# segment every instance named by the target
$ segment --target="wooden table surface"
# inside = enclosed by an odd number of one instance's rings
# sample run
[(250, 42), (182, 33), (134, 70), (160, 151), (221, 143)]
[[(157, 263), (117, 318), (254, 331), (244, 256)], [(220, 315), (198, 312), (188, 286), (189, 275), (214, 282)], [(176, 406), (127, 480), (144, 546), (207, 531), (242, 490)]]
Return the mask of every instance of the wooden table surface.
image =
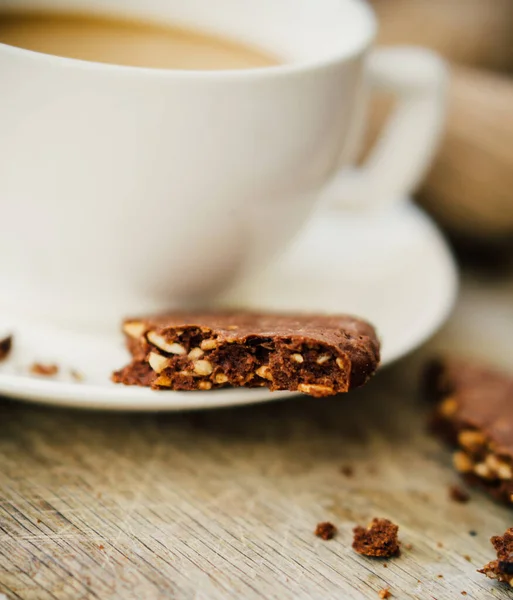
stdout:
[[(494, 556), (489, 537), (512, 525), (512, 512), (473, 490), (469, 504), (458, 504), (448, 499), (448, 486), (459, 480), (450, 465), (450, 452), (426, 432), (426, 406), (418, 396), (416, 374), (427, 349), (380, 373), (367, 387), (348, 396), (324, 400), (302, 398), (250, 407), (185, 414), (138, 415), (96, 413), (40, 407), (7, 400), (0, 402), (0, 592), (10, 599), (225, 599), (259, 598), (378, 599), (378, 591), (389, 586), (393, 598), (454, 599), (465, 591), (467, 598), (509, 598), (510, 592), (475, 571)], [(403, 549), (401, 557), (385, 561), (362, 558), (351, 550), (352, 528), (377, 516), (388, 517), (399, 525)], [(470, 281), (455, 317), (430, 346), (466, 345), (473, 334), (467, 319), (474, 314), (472, 301), (481, 302), (481, 286)], [(326, 543), (313, 535), (317, 522), (331, 520), (339, 529), (338, 537)], [(499, 304), (509, 297), (496, 285)], [(355, 474), (348, 478), (340, 469), (349, 465)], [(481, 342), (477, 352), (490, 353)]]

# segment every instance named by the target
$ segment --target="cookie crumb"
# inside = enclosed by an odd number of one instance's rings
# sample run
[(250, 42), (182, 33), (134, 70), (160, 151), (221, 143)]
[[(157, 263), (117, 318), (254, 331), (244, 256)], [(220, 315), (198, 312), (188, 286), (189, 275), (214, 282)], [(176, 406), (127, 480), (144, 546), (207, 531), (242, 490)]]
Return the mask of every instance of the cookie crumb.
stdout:
[(466, 596), (467, 594), (467, 592), (465, 591), (461, 591), (461, 595)]
[(317, 524), (315, 531), (315, 535), (326, 541), (333, 539), (337, 532), (336, 526), (329, 522), (322, 522)]
[(389, 589), (390, 588), (384, 588), (378, 592), (378, 597), (383, 600), (386, 599), (390, 598), (392, 595)]
[(441, 542), (437, 542), (437, 547), (439, 548), (443, 548), (443, 544)]
[(98, 548), (100, 549), (98, 550), (104, 550), (104, 548), (105, 548), (103, 544), (99, 544)]
[(354, 476), (354, 470), (352, 466), (346, 465), (341, 468), (341, 473), (347, 477), (349, 478)]
[(51, 364), (33, 363), (30, 368), (30, 372), (35, 375), (50, 377), (57, 375), (59, 371), (59, 367), (55, 364)]
[(449, 496), (452, 501), (460, 503), (466, 503), (470, 500), (470, 496), (468, 492), (457, 485), (452, 485), (449, 489)]
[(475, 530), (471, 530), (470, 529), (469, 534), (471, 537), (475, 537), (477, 536), (477, 532)]
[(413, 545), (410, 543), (405, 544), (404, 546), (407, 550), (411, 550), (413, 549)]
[(477, 571), (492, 579), (495, 579), (500, 582), (506, 583), (513, 587), (513, 527), (506, 530), (503, 536), (493, 536), (490, 540), (496, 551), (497, 559), (490, 562), (481, 569)]
[(83, 382), (84, 380), (85, 379), (83, 374), (78, 371), (74, 369), (71, 369), (70, 372), (71, 377), (77, 382)]
[(463, 557), (467, 562), (471, 562), (471, 557), (468, 555), (463, 555)]
[(13, 339), (13, 337), (14, 336), (10, 335), (0, 339), (0, 361), (2, 361), (6, 359), (10, 353), (12, 349)]
[(37, 524), (40, 524), (41, 523), (41, 519), (37, 518), (36, 520)]
[(441, 579), (445, 578), (444, 577), (443, 574), (438, 574), (437, 577)]
[(398, 531), (398, 526), (386, 519), (374, 518), (367, 528), (360, 526), (353, 528), (354, 537), (352, 546), (355, 551), (360, 554), (371, 557), (389, 557), (398, 555), (400, 551), (400, 544), (397, 537)]

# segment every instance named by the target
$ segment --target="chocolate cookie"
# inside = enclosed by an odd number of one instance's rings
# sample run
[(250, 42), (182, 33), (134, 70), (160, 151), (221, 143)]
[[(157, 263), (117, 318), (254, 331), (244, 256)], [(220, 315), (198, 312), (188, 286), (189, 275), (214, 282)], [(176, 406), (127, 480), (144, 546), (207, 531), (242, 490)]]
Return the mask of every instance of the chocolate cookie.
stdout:
[(145, 386), (156, 389), (191, 390), (209, 390), (226, 386), (267, 387), (271, 390), (283, 390), (296, 391), (320, 397), (344, 392), (364, 384), (377, 369), (379, 362), (379, 343), (373, 327), (364, 321), (348, 316), (259, 314), (243, 312), (214, 312), (210, 313), (173, 313), (159, 316), (125, 320), (123, 328), (133, 360), (128, 366), (112, 375), (116, 383)]
[(428, 393), (437, 403), (433, 423), (435, 431), (459, 449), (453, 455), (454, 466), (470, 484), (478, 484), (496, 498), (507, 503), (513, 503), (513, 378), (479, 365), (464, 361), (453, 360), (443, 361), (439, 360), (432, 363), (427, 370), (425, 383)]

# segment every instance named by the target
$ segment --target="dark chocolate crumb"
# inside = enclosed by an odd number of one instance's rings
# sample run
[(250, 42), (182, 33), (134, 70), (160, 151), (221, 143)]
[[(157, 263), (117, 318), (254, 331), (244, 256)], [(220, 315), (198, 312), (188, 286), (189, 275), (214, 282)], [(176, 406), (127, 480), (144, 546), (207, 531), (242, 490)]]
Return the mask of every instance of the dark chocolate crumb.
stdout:
[(13, 337), (14, 336), (10, 335), (6, 337), (1, 339), (0, 340), (0, 361), (2, 361), (6, 359), (10, 353), (12, 348)]
[(383, 600), (385, 600), (391, 597), (392, 595), (388, 587), (383, 589), (378, 592), (378, 597)]
[(33, 363), (30, 368), (30, 372), (35, 375), (50, 377), (57, 375), (59, 371), (59, 367), (55, 364), (51, 364)]
[(360, 554), (371, 557), (389, 557), (398, 555), (400, 551), (399, 548), (400, 544), (397, 538), (398, 526), (386, 519), (374, 518), (367, 528), (358, 526), (353, 529), (354, 537), (352, 546), (355, 551)]
[(470, 496), (468, 492), (459, 486), (457, 485), (452, 485), (449, 489), (449, 498), (455, 502), (462, 503), (466, 503), (470, 500)]
[(326, 541), (331, 540), (336, 535), (337, 531), (336, 526), (329, 522), (322, 522), (317, 525), (314, 533), (316, 536), (321, 538)]
[(474, 530), (470, 530), (469, 533), (470, 536), (475, 537), (477, 536), (477, 532)]
[(343, 474), (347, 477), (352, 477), (354, 474), (354, 470), (352, 466), (346, 465), (341, 468), (341, 473)]

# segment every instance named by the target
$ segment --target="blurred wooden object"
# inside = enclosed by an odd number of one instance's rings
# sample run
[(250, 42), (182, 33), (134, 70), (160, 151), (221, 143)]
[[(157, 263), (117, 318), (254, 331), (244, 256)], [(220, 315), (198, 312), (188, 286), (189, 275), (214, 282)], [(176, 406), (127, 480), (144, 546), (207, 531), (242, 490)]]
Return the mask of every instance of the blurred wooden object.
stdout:
[(467, 68), (454, 67), (451, 88), (447, 129), (443, 144), (432, 169), (420, 194), (421, 201), (431, 213), (454, 232), (478, 238), (503, 238), (513, 234), (513, 80), (489, 72)]
[[(436, 160), (419, 195), (419, 200), (441, 224), (454, 234), (475, 239), (500, 241), (513, 235), (513, 79), (486, 71), (464, 67), (453, 67), (446, 134)], [(376, 98), (371, 109), (370, 127), (365, 145), (365, 154), (378, 135), (388, 113), (391, 103), (389, 98)]]
[(379, 44), (416, 44), (430, 47), (452, 61), (497, 70), (513, 70), (513, 0), (371, 0), (380, 22), (380, 30), (378, 40)]

